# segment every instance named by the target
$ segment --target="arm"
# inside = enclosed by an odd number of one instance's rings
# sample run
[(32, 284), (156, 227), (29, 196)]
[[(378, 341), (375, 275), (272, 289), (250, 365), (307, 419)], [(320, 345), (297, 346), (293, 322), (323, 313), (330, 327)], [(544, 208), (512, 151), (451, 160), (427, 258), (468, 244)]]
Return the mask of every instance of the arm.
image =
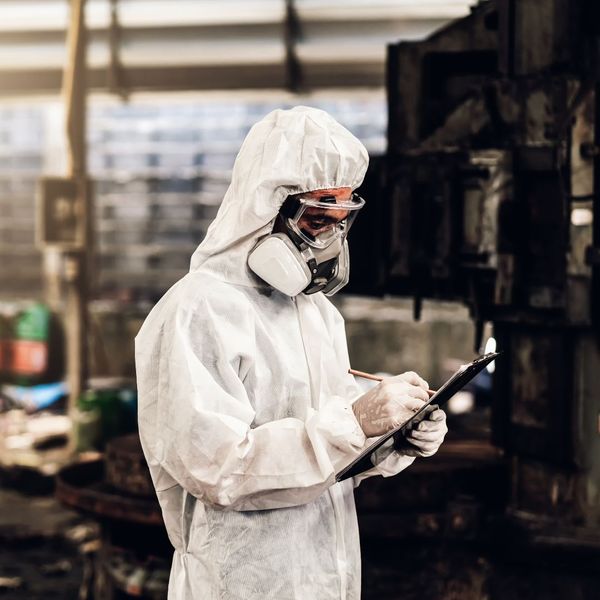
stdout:
[(229, 322), (215, 317), (214, 308), (204, 301), (192, 311), (180, 309), (166, 319), (158, 331), (136, 340), (136, 364), (138, 371), (140, 433), (148, 459), (164, 470), (172, 480), (201, 500), (212, 505), (237, 510), (255, 510), (285, 507), (311, 502), (334, 482), (334, 473), (357, 455), (364, 445), (365, 438), (354, 416), (349, 402), (340, 397), (326, 398), (319, 411), (310, 410), (305, 421), (288, 417), (252, 428), (254, 412), (243, 385), (243, 376), (253, 355), (252, 317), (241, 312), (228, 314)]
[[(411, 465), (414, 461), (414, 456), (407, 456), (393, 450), (393, 439), (388, 445), (384, 445), (378, 454), (377, 463), (373, 468), (358, 475), (352, 479), (356, 488), (362, 480), (378, 475), (385, 477), (390, 477), (397, 474)], [(354, 377), (347, 372), (350, 366), (344, 320), (336, 308), (332, 306), (330, 326), (334, 333), (334, 345), (340, 367), (340, 372), (347, 381), (347, 387), (354, 390), (352, 397), (356, 401), (365, 393), (355, 381)], [(350, 463), (349, 459), (346, 464)]]

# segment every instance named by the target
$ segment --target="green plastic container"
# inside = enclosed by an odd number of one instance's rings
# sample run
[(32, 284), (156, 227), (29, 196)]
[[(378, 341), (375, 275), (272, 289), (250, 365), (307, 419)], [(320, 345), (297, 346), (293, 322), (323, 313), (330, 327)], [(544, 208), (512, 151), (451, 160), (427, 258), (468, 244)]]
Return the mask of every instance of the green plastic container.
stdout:
[(78, 451), (99, 450), (103, 447), (103, 433), (102, 414), (98, 396), (95, 390), (89, 389), (80, 394), (73, 416), (76, 441), (76, 446)]
[(25, 305), (14, 317), (11, 329), (12, 337), (10, 341), (10, 372), (12, 383), (25, 386), (48, 382), (61, 380), (63, 376), (64, 354), (64, 346), (62, 339), (61, 330), (55, 317), (47, 306), (39, 302), (33, 302)]
[(82, 441), (78, 445), (79, 449), (89, 449), (89, 443), (93, 448), (102, 449), (107, 441), (115, 437), (129, 433), (135, 430), (136, 424), (135, 414), (136, 404), (136, 392), (129, 388), (103, 388), (101, 389), (88, 389), (81, 394), (78, 401), (76, 420), (85, 426), (77, 436)]

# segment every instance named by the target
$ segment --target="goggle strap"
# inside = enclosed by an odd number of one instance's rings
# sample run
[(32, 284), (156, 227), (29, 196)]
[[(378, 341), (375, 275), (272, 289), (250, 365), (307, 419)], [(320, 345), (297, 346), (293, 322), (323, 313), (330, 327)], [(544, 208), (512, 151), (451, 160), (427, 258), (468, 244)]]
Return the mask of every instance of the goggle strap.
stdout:
[[(280, 213), (287, 218), (294, 218), (303, 203), (307, 206), (317, 206), (320, 204), (325, 204), (324, 208), (333, 207), (337, 202), (336, 197), (332, 195), (322, 197), (317, 200), (307, 201), (303, 201), (302, 195), (289, 195), (284, 201), (280, 209)], [(359, 210), (364, 204), (364, 200), (357, 194), (353, 192), (351, 197), (353, 201), (340, 203), (336, 208), (350, 210)]]
[(323, 203), (332, 204), (336, 204), (337, 201), (335, 196), (331, 195), (329, 196), (324, 196), (320, 198), (319, 197), (319, 202)]

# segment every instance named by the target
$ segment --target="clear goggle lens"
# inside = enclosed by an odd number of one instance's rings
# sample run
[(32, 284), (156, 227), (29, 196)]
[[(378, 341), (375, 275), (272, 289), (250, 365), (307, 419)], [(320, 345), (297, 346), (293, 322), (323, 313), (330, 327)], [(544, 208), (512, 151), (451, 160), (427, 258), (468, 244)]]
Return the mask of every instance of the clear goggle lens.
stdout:
[(295, 215), (287, 219), (287, 225), (302, 240), (309, 245), (316, 248), (326, 248), (337, 240), (344, 240), (358, 212), (365, 203), (364, 199), (356, 194), (352, 194), (351, 198), (345, 201), (327, 202), (311, 198), (298, 197), (299, 207)]

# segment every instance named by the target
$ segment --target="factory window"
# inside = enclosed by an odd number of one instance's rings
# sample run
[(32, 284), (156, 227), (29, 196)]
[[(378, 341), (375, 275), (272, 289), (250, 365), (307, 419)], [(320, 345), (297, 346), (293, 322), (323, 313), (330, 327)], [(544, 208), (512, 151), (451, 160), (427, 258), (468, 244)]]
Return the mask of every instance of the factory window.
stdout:
[[(252, 124), (273, 109), (303, 103), (324, 108), (364, 141), (371, 154), (381, 154), (385, 149), (386, 108), (383, 93), (379, 91), (298, 99), (288, 96), (283, 99), (263, 94), (254, 99), (231, 98), (205, 100), (160, 97), (120, 103), (95, 100), (91, 102), (88, 120), (88, 168), (94, 183), (96, 254), (95, 286), (98, 296), (121, 295), (123, 291), (152, 298), (165, 290), (188, 270), (190, 257), (214, 217), (228, 185), (234, 160), (242, 141)], [(40, 295), (42, 282), (41, 255), (34, 243), (36, 184), (41, 175), (59, 175), (64, 173), (61, 120), (58, 103), (32, 103), (27, 108), (13, 103), (0, 108), (0, 259), (12, 265), (10, 272), (0, 270), (0, 288), (4, 296)]]

